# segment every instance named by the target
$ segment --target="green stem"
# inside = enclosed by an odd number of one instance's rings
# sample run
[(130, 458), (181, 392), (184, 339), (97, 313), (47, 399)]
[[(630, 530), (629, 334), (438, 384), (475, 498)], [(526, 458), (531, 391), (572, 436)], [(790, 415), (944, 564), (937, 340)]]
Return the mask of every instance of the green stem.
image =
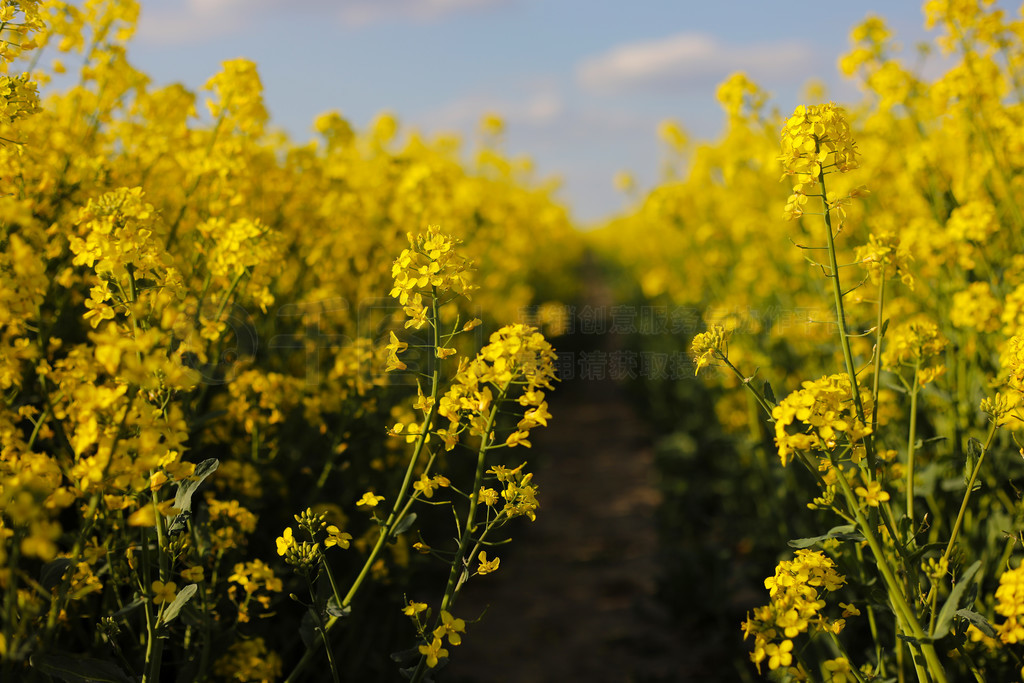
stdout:
[[(882, 644), (875, 612), (876, 608), (873, 604), (869, 603), (865, 606), (867, 614), (872, 641), (875, 645), (876, 671), (876, 675), (885, 678), (885, 667), (882, 649)], [(868, 578), (865, 570), (867, 566), (864, 557), (862, 545), (856, 544), (855, 551), (857, 559), (857, 566), (860, 570), (861, 580), (864, 584), (868, 584)]]
[(903, 632), (919, 642), (913, 647), (923, 654), (928, 670), (923, 669), (916, 658), (914, 658), (919, 680), (923, 683), (927, 683), (929, 672), (934, 683), (947, 683), (945, 673), (933, 644), (925, 641), (926, 636), (915, 613), (903, 594), (900, 584), (889, 563), (889, 559), (871, 527), (863, 515), (859, 502), (837, 462), (833, 459), (832, 464), (836, 471), (836, 479), (847, 501), (850, 510), (854, 512), (858, 526), (874, 556), (876, 564), (882, 576), (898, 623)]
[[(454, 597), (468, 572), (465, 562), (467, 551), (476, 530), (475, 523), (479, 499), (479, 492), (486, 461), (486, 455), (491, 443), (490, 436), (501, 405), (512, 382), (510, 380), (501, 390), (491, 409), (478, 451), (473, 487), (469, 499), (469, 508), (457, 551), (453, 560), (441, 606), (440, 611), (448, 611), (452, 605)], [(426, 657), (422, 654), (410, 683), (419, 683), (426, 671)], [(435, 628), (439, 615), (435, 619)]]
[(316, 606), (316, 598), (312, 584), (307, 574), (307, 585), (312, 604), (309, 608), (317, 624), (317, 629), (324, 647), (329, 666), (334, 683), (340, 683), (340, 677), (328, 639), (328, 636), (322, 616), (319, 610)]
[[(872, 391), (873, 405), (870, 426), (874, 435), (877, 430), (877, 418), (879, 401), (881, 366), (881, 358), (883, 337), (885, 293), (885, 274), (884, 267), (880, 277), (878, 309), (876, 324), (876, 337), (874, 357), (874, 371)], [(874, 478), (873, 470), (870, 477)]]
[(853, 665), (853, 661), (842, 642), (838, 637), (836, 633), (830, 630), (828, 632), (836, 648), (847, 661), (850, 665), (850, 672), (857, 682), (858, 683), (867, 683), (859, 670)]
[[(75, 567), (81, 559), (87, 537), (91, 533), (102, 496), (98, 488), (92, 494), (82, 521), (82, 528), (75, 542), (70, 555), (71, 563), (68, 567)], [(60, 613), (65, 609), (69, 600), (68, 595), (71, 580), (74, 572), (69, 570), (64, 575), (57, 593), (57, 598), (51, 602), (43, 637), (44, 642), (49, 643), (55, 632)], [(101, 475), (100, 482), (105, 482), (111, 465), (113, 461), (136, 396), (134, 391), (128, 394), (128, 401), (123, 415), (110, 447), (110, 453)]]
[[(836, 311), (836, 322), (839, 332), (842, 350), (847, 371), (851, 384), (851, 391), (857, 417), (860, 422), (866, 424), (865, 416), (860, 394), (853, 357), (846, 326), (843, 297), (830, 210), (828, 203), (824, 168), (819, 170), (818, 179), (821, 186), (821, 198), (823, 206), (823, 218), (825, 222), (830, 273), (828, 276), (831, 281)], [(873, 473), (876, 466), (872, 435), (868, 434), (864, 440), (869, 469)], [(820, 144), (816, 142), (816, 152), (820, 151)]]
[(909, 431), (907, 453), (906, 490), (906, 503), (907, 515), (911, 525), (911, 533), (913, 533), (914, 507), (914, 480), (917, 413), (917, 401), (920, 387), (919, 377), (921, 362), (919, 357), (915, 362), (913, 383), (910, 389), (911, 397)]
[[(431, 406), (423, 424), (423, 428), (410, 457), (403, 480), (389, 515), (381, 529), (377, 540), (366, 559), (359, 573), (347, 593), (340, 601), (340, 607), (344, 608), (350, 605), (370, 572), (371, 568), (394, 528), (403, 517), (408, 508), (403, 506), (411, 484), (414, 471), (430, 432), (430, 428), (437, 413), (440, 394), (440, 363), (434, 366), (432, 375)], [(431, 305), (431, 324), (433, 331), (433, 344), (427, 347), (431, 352), (438, 348), (440, 340), (440, 323), (437, 292), (434, 287)], [(311, 664), (315, 651), (309, 647), (284, 683), (293, 683), (298, 680), (303, 670)], [(331, 615), (324, 626), (325, 633), (330, 631), (340, 618)]]
[(478, 451), (477, 465), (474, 478), (473, 488), (470, 493), (468, 513), (457, 553), (455, 557), (441, 605), (441, 610), (448, 610), (453, 601), (454, 596), (461, 583), (463, 574), (467, 571), (464, 566), (467, 550), (476, 529), (475, 523), (479, 500), (479, 493), (485, 465), (486, 455), (490, 445), (490, 435), (501, 404), (509, 387), (509, 382), (501, 391), (489, 416), (484, 436)]
[(740, 371), (732, 364), (724, 354), (717, 352), (718, 358), (728, 366), (740, 381), (753, 395), (759, 404), (770, 419), (772, 415), (773, 408), (769, 403), (762, 393), (753, 386), (750, 378), (744, 377)]
[[(159, 683), (162, 655), (163, 641), (157, 634), (163, 610), (163, 605), (156, 607), (152, 599), (145, 596), (151, 585), (152, 576), (150, 570), (151, 565), (148, 540), (144, 528), (140, 531), (141, 539), (141, 566), (144, 577), (142, 586), (145, 602), (146, 628), (146, 648), (142, 683)], [(157, 550), (159, 556), (160, 550), (159, 546)], [(157, 611), (154, 615), (154, 607)]]
[(332, 590), (332, 594), (334, 598), (339, 605), (342, 603), (342, 598), (332, 571), (323, 552), (320, 553), (321, 564), (328, 578)]
[(975, 483), (985, 457), (991, 446), (998, 428), (998, 423), (993, 420), (985, 443), (970, 476), (967, 486), (951, 535), (944, 553), (942, 559), (947, 562), (954, 546), (964, 518), (973, 487)]

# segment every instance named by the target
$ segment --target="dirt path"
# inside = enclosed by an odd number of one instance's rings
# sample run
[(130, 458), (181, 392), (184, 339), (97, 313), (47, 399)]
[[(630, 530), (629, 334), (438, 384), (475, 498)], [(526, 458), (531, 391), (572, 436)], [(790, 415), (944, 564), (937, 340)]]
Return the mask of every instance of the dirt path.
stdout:
[[(533, 683), (586, 681), (590, 683), (708, 681), (708, 661), (695, 636), (675, 624), (656, 594), (659, 578), (657, 512), (660, 501), (653, 451), (654, 431), (634, 410), (623, 389), (611, 379), (575, 379), (562, 382), (551, 398), (551, 427), (533, 432), (534, 452), (530, 454), (541, 504), (537, 519), (515, 531), (512, 544), (497, 551), (503, 562), (498, 573), (470, 581), (458, 605), (459, 615), (470, 618), (487, 610), (482, 622), (468, 625), (464, 643), (460, 645), (443, 677), (457, 683)], [(578, 335), (555, 346), (563, 356), (579, 361), (584, 351), (614, 351), (625, 338), (606, 334)], [(615, 302), (593, 263), (583, 270), (589, 310), (609, 311)]]
[(461, 615), (472, 616), (490, 606), (482, 622), (469, 626), (466, 639), (453, 656), (444, 678), (463, 682), (628, 681), (677, 681), (682, 671), (693, 671), (693, 661), (655, 597), (658, 570), (655, 513), (660, 498), (654, 483), (653, 453), (646, 427), (611, 381), (578, 381), (559, 388), (550, 430), (534, 444), (542, 464), (536, 475), (540, 488), (541, 508), (536, 521), (515, 534), (514, 543), (501, 553), (502, 563), (499, 573), (470, 582), (458, 607)]

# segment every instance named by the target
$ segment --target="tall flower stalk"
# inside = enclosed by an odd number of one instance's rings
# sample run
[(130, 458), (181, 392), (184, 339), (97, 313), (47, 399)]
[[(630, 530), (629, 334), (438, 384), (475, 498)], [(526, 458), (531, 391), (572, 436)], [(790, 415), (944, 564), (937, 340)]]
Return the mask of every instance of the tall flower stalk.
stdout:
[[(537, 487), (523, 468), (495, 464), (487, 470), (488, 455), (499, 448), (530, 447), (529, 432), (550, 419), (544, 391), (553, 389), (555, 353), (538, 330), (523, 324), (508, 325), (495, 332), (473, 360), (460, 356), (452, 339), (479, 326), (477, 318), (460, 326), (457, 319), (446, 329), (442, 307), (474, 290), (468, 279), (472, 265), (457, 253), (458, 241), (432, 225), (423, 235), (409, 235), (410, 246), (394, 261), (392, 295), (404, 307), (406, 329), (426, 329), (429, 342), (416, 346), (428, 360), (429, 372), (417, 376), (417, 387), (426, 379), (431, 389), (427, 395), (419, 387), (413, 409), (422, 417), (400, 421), (388, 429), (388, 434), (412, 444), (401, 485), (390, 498), (390, 512), (383, 518), (374, 516), (379, 526), (376, 540), (348, 590), (342, 595), (316, 543), (317, 525), (304, 524), (311, 541), (298, 545), (290, 528), (278, 540), (279, 553), (310, 576), (318, 563), (330, 581), (333, 604), (311, 606), (322, 637), (310, 647), (287, 680), (296, 682), (312, 663), (320, 643), (327, 647), (331, 668), (329, 632), (350, 610), (353, 602), (379, 561), (382, 550), (390, 540), (413, 529), (416, 518), (414, 503), (446, 504), (433, 498), (436, 489), (448, 488), (457, 496), (448, 502), (457, 518), (456, 547), (450, 551), (417, 542), (415, 548), (445, 561), (450, 567), (438, 610), (431, 623), (427, 604), (413, 601), (403, 611), (412, 618), (419, 640), (416, 662), (406, 671), (415, 682), (450, 654), (443, 644), (460, 645), (466, 622), (451, 613), (462, 586), (472, 576), (497, 570), (499, 558), (488, 559), (480, 548), (488, 544), (488, 536), (515, 517), (536, 518)], [(432, 471), (440, 454), (473, 444), (477, 459), (471, 484), (457, 488), (446, 475)], [(388, 372), (409, 371), (409, 365), (401, 358), (411, 345), (391, 331), (386, 363)], [(368, 492), (359, 503), (373, 509), (387, 497)], [(520, 416), (515, 424), (505, 421), (510, 414)], [(468, 503), (461, 509), (456, 499), (461, 496)], [(331, 526), (336, 539), (341, 531)]]

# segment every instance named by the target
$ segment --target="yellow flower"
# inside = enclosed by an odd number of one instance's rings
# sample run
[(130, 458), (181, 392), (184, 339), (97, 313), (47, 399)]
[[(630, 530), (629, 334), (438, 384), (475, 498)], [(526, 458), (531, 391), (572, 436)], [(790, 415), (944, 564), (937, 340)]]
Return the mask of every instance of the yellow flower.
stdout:
[(840, 602), (839, 605), (843, 610), (842, 616), (845, 618), (852, 616), (857, 616), (861, 614), (860, 610), (854, 605), (846, 603)]
[(393, 331), (389, 332), (390, 338), (390, 343), (386, 346), (387, 354), (387, 363), (386, 372), (394, 370), (405, 370), (408, 366), (398, 358), (398, 354), (404, 351), (408, 348), (408, 343), (400, 341)]
[(288, 527), (284, 531), (282, 536), (276, 539), (276, 544), (277, 554), (283, 556), (292, 548), (296, 546), (296, 540), (294, 537), (292, 528)]
[(481, 551), (478, 556), (479, 564), (477, 570), (478, 574), (483, 575), (494, 572), (498, 569), (500, 562), (500, 558), (495, 558), (492, 560), (487, 560), (487, 554), (485, 551)]
[(696, 366), (695, 375), (699, 373), (702, 368), (709, 366), (716, 356), (723, 358), (728, 357), (728, 338), (729, 334), (722, 325), (715, 324), (707, 331), (694, 336), (691, 346), (692, 351), (695, 355)]
[(432, 668), (436, 667), (440, 659), (448, 657), (448, 651), (442, 647), (442, 642), (440, 638), (435, 637), (429, 645), (420, 645), (418, 648), (419, 652), (426, 657), (428, 667)]
[(766, 653), (769, 659), (769, 669), (774, 670), (780, 667), (788, 667), (792, 662), (792, 658), (793, 642), (788, 639), (777, 645), (773, 643), (766, 646)]
[(996, 602), (995, 613), (1008, 619), (995, 627), (1002, 642), (1009, 644), (1024, 642), (1024, 595), (1024, 562), (1016, 568), (1006, 571), (1000, 576), (998, 588), (995, 593)]
[(151, 587), (154, 594), (152, 598), (154, 604), (162, 604), (171, 602), (175, 599), (177, 592), (177, 586), (175, 582), (171, 581), (165, 583), (158, 580), (152, 582)]
[(875, 480), (869, 483), (867, 488), (860, 486), (855, 489), (855, 493), (859, 496), (865, 499), (869, 506), (874, 507), (878, 507), (881, 502), (889, 501), (890, 497), (889, 493), (883, 490), (880, 483)]
[(408, 605), (403, 608), (403, 614), (410, 616), (416, 615), (426, 610), (428, 605), (425, 603), (410, 601)]
[(376, 495), (369, 491), (364, 493), (362, 497), (356, 502), (356, 505), (362, 507), (376, 507), (381, 502), (385, 500), (384, 496)]
[(521, 445), (528, 448), (531, 447), (531, 443), (528, 439), (528, 432), (522, 431), (516, 431), (509, 435), (505, 443), (510, 447), (515, 447)]
[(342, 549), (349, 548), (352, 535), (345, 532), (341, 532), (337, 526), (333, 525), (329, 525), (326, 530), (328, 535), (324, 542), (325, 547), (329, 547), (336, 546)]
[(856, 680), (853, 674), (851, 666), (848, 660), (844, 658), (839, 658), (825, 661), (823, 667), (828, 674), (827, 683), (851, 683)]
[(194, 566), (181, 571), (182, 578), (192, 583), (197, 583), (204, 580), (204, 568), (201, 566)]
[(442, 610), (441, 613), (442, 624), (437, 627), (434, 631), (434, 637), (440, 639), (447, 636), (450, 644), (457, 647), (461, 642), (461, 633), (465, 632), (465, 623), (463, 619), (455, 618), (447, 611)]
[(481, 488), (478, 498), (480, 502), (488, 506), (494, 506), (499, 500), (499, 495), (497, 491), (492, 488), (482, 487)]

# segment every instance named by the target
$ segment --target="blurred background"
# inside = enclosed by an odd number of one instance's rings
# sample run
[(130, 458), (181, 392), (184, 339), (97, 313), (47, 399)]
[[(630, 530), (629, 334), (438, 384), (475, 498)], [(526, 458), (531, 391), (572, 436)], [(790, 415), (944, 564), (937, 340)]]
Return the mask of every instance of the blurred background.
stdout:
[[(872, 12), (881, 15), (899, 39), (908, 67), (917, 64), (916, 45), (928, 39), (918, 2), (817, 3), (801, 0), (783, 5), (753, 1), (710, 3), (649, 0), (640, 3), (603, 0), (164, 0), (143, 0), (140, 26), (132, 46), (132, 62), (160, 85), (179, 81), (196, 90), (228, 59), (245, 57), (258, 63), (272, 123), (300, 142), (312, 137), (315, 116), (335, 109), (361, 129), (383, 110), (395, 113), (404, 127), (429, 133), (456, 132), (473, 141), (484, 114), (499, 113), (507, 123), (506, 153), (531, 157), (540, 176), (560, 178), (560, 196), (580, 223), (591, 224), (622, 208), (629, 198), (612, 185), (616, 172), (629, 171), (639, 191), (655, 185), (665, 161), (659, 149), (657, 126), (666, 119), (677, 120), (693, 138), (709, 139), (722, 132), (723, 119), (714, 90), (731, 72), (742, 71), (773, 95), (773, 103), (786, 113), (799, 103), (804, 88), (815, 82), (836, 102), (857, 99), (857, 87), (840, 75), (836, 60), (849, 49), (848, 31)], [(932, 56), (924, 73), (940, 69), (938, 57)]]

